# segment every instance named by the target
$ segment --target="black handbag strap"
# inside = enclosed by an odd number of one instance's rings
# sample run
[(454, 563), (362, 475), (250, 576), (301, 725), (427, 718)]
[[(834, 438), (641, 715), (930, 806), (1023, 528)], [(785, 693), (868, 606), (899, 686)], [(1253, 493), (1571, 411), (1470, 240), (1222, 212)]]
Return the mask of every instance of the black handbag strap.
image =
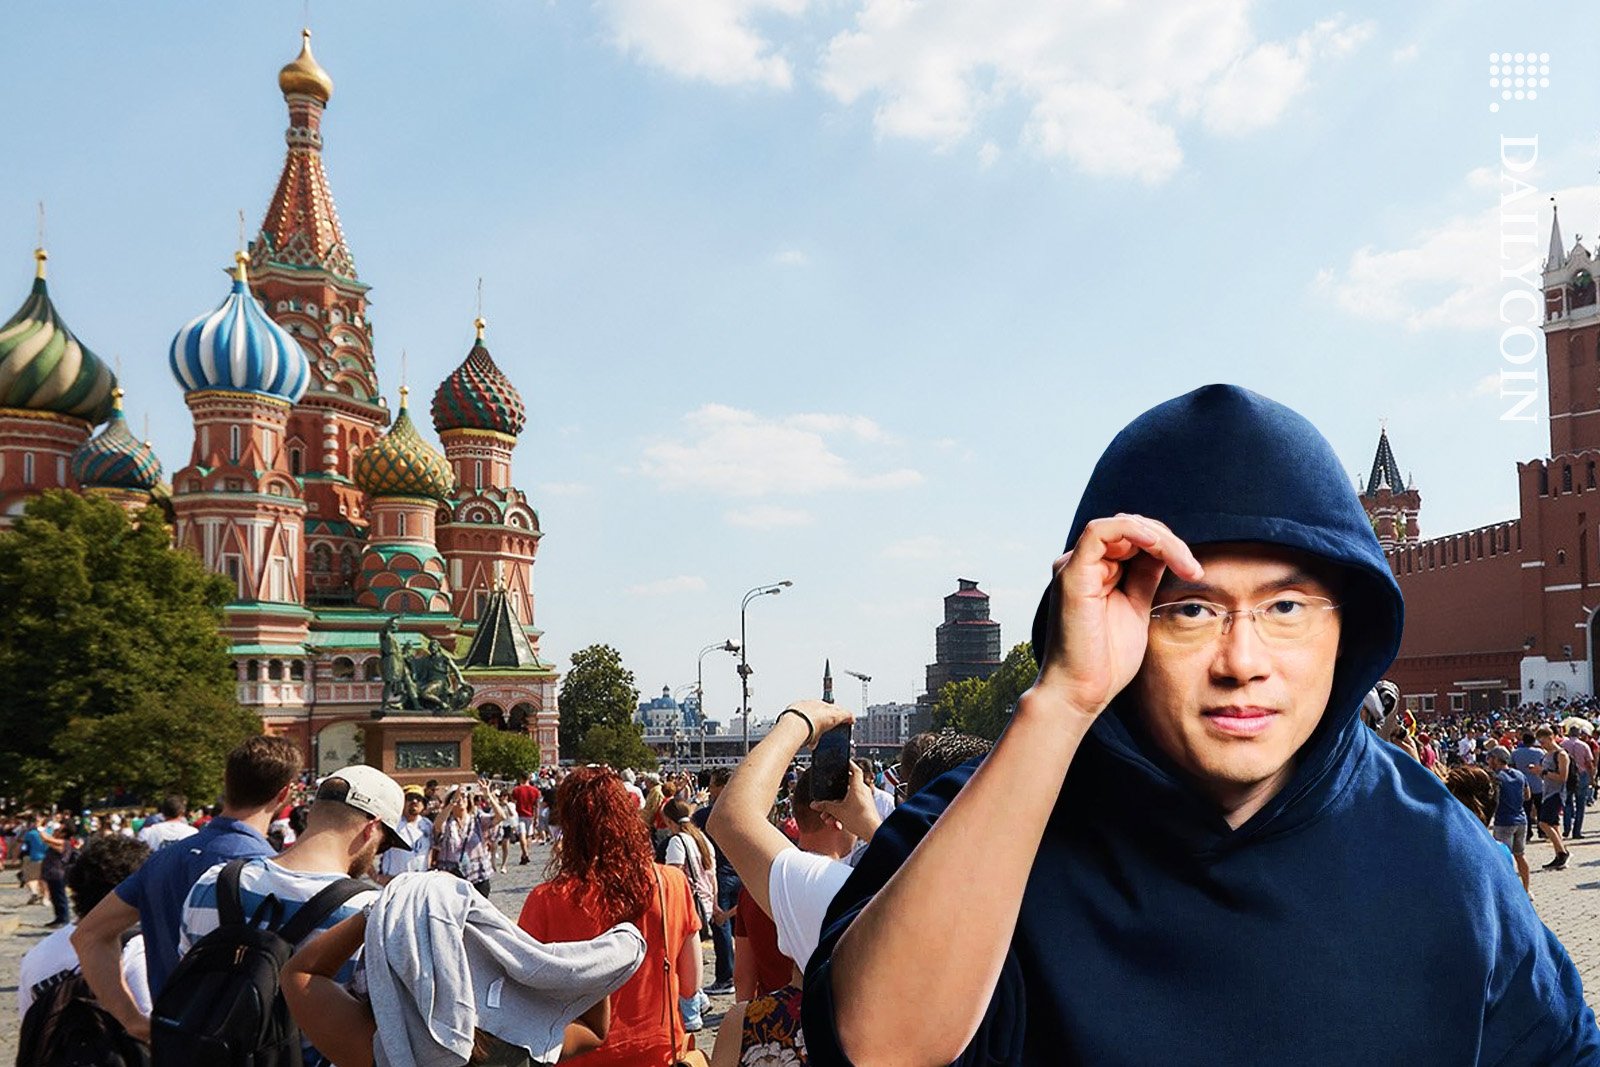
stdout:
[(278, 932), (281, 937), (292, 945), (296, 945), (320, 926), (325, 919), (353, 896), (370, 888), (365, 882), (352, 878), (342, 878), (325, 887), (298, 909), (293, 916)]

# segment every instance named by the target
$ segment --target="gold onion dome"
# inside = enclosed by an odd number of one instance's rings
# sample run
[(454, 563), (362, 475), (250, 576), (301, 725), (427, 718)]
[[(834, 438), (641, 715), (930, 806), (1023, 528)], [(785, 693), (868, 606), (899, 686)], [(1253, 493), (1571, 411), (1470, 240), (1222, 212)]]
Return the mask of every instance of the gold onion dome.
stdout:
[(453, 473), (446, 459), (420, 436), (410, 418), (407, 405), (408, 390), (402, 386), (399, 413), (393, 425), (385, 435), (356, 455), (352, 473), (353, 481), (371, 497), (415, 497), (443, 501), (453, 493), (455, 486)]
[(302, 94), (312, 96), (325, 104), (329, 101), (333, 88), (332, 79), (316, 60), (312, 52), (310, 43), (311, 31), (305, 28), (302, 32), (302, 49), (296, 59), (282, 68), (278, 78), (281, 92), (286, 96), (293, 94)]
[(112, 391), (118, 382), (109, 368), (70, 332), (49, 297), (45, 276), (46, 254), (42, 248), (35, 252), (37, 268), (32, 290), (20, 309), (0, 329), (0, 407), (70, 416), (96, 425), (104, 421), (112, 412)]

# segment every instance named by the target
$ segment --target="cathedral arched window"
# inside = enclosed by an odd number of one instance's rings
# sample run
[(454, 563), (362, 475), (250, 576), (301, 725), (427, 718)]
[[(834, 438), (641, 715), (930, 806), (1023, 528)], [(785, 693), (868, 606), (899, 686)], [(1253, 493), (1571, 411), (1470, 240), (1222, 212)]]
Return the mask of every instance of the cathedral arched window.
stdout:
[(342, 656), (335, 659), (332, 664), (332, 675), (335, 680), (352, 680), (355, 676), (355, 664), (349, 657)]
[(364, 662), (363, 667), (363, 679), (367, 681), (372, 681), (381, 680), (381, 658), (377, 657), (371, 657)]
[(246, 679), (251, 682), (260, 680), (260, 663), (256, 660), (249, 660), (246, 665)]
[(231, 426), (229, 429), (229, 457), (232, 462), (238, 462), (240, 458), (241, 448), (241, 431), (239, 426)]
[(407, 520), (408, 516), (404, 514), (397, 515), (397, 532), (399, 536), (407, 536), (408, 532), (408, 525)]
[(1549, 491), (1548, 476), (1548, 469), (1542, 465), (1538, 467), (1537, 476), (1538, 493), (1542, 496), (1547, 495)]
[(298, 477), (302, 476), (304, 472), (303, 465), (303, 450), (299, 448), (291, 448), (289, 451), (289, 464), (292, 475)]
[(475, 461), (474, 484), (475, 489), (481, 489), (483, 482), (483, 466), (482, 461)]
[(35, 474), (35, 458), (32, 452), (24, 453), (23, 460), (23, 483), (30, 486), (34, 484)]
[(332, 568), (332, 552), (327, 544), (318, 544), (313, 548), (311, 556), (311, 568), (314, 573), (329, 573)]
[(282, 681), (284, 676), (284, 666), (282, 660), (270, 660), (268, 666), (268, 679), (272, 681)]
[(1565, 464), (1562, 469), (1562, 492), (1571, 492), (1573, 487), (1572, 474), (1572, 469), (1570, 464)]
[(305, 666), (304, 661), (296, 660), (290, 663), (289, 677), (291, 681), (298, 682), (304, 681), (305, 675)]

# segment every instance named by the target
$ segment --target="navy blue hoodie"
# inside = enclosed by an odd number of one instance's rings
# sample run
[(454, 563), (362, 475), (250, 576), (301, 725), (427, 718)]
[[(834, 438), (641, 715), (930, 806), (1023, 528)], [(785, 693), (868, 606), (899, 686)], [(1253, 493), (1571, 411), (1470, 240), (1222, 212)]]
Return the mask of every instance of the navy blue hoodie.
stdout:
[[(1570, 957), (1534, 912), (1505, 851), (1436, 777), (1360, 723), (1358, 705), (1398, 652), (1403, 618), (1402, 598), (1363, 510), (1332, 448), (1306, 419), (1275, 402), (1234, 386), (1214, 384), (1146, 411), (1117, 436), (1095, 467), (1066, 541), (1072, 546), (1090, 519), (1126, 511), (1159, 518), (1187, 543), (1264, 542), (1312, 553), (1346, 568), (1341, 651), (1328, 706), (1284, 790), (1237, 830), (1182, 778), (1144, 733), (1127, 691), (1100, 715), (1071, 765), (1026, 886), (1017, 929), (986, 1016), (959, 1063), (1067, 1065), (1538, 1065), (1600, 1064), (1600, 1035)], [(908, 855), (972, 773), (974, 762), (939, 779), (892, 814), (831, 906), (805, 981), (803, 1027), (812, 1064), (847, 1064), (836, 1035), (830, 954), (844, 930)], [(972, 856), (968, 908), (985, 908), (982, 855)], [(1032, 637), (1043, 648), (1044, 604)], [(929, 953), (939, 953), (938, 931), (929, 931)]]

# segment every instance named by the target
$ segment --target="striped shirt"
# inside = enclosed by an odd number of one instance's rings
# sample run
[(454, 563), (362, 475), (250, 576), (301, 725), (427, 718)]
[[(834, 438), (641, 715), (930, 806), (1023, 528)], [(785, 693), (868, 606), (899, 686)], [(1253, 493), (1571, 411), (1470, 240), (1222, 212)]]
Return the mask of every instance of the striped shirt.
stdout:
[[(281, 925), (291, 919), (300, 906), (343, 875), (335, 872), (306, 872), (290, 870), (269, 859), (259, 858), (247, 862), (240, 873), (240, 892), (243, 914), (250, 919), (268, 895), (275, 896), (282, 904)], [(223, 866), (219, 864), (202, 874), (191, 890), (184, 906), (180, 927), (178, 948), (180, 958), (201, 938), (218, 928), (217, 882)], [(372, 889), (355, 895), (333, 911), (305, 941), (365, 908), (377, 900), (380, 890)], [(350, 984), (355, 975), (358, 953), (335, 976), (340, 983)]]

